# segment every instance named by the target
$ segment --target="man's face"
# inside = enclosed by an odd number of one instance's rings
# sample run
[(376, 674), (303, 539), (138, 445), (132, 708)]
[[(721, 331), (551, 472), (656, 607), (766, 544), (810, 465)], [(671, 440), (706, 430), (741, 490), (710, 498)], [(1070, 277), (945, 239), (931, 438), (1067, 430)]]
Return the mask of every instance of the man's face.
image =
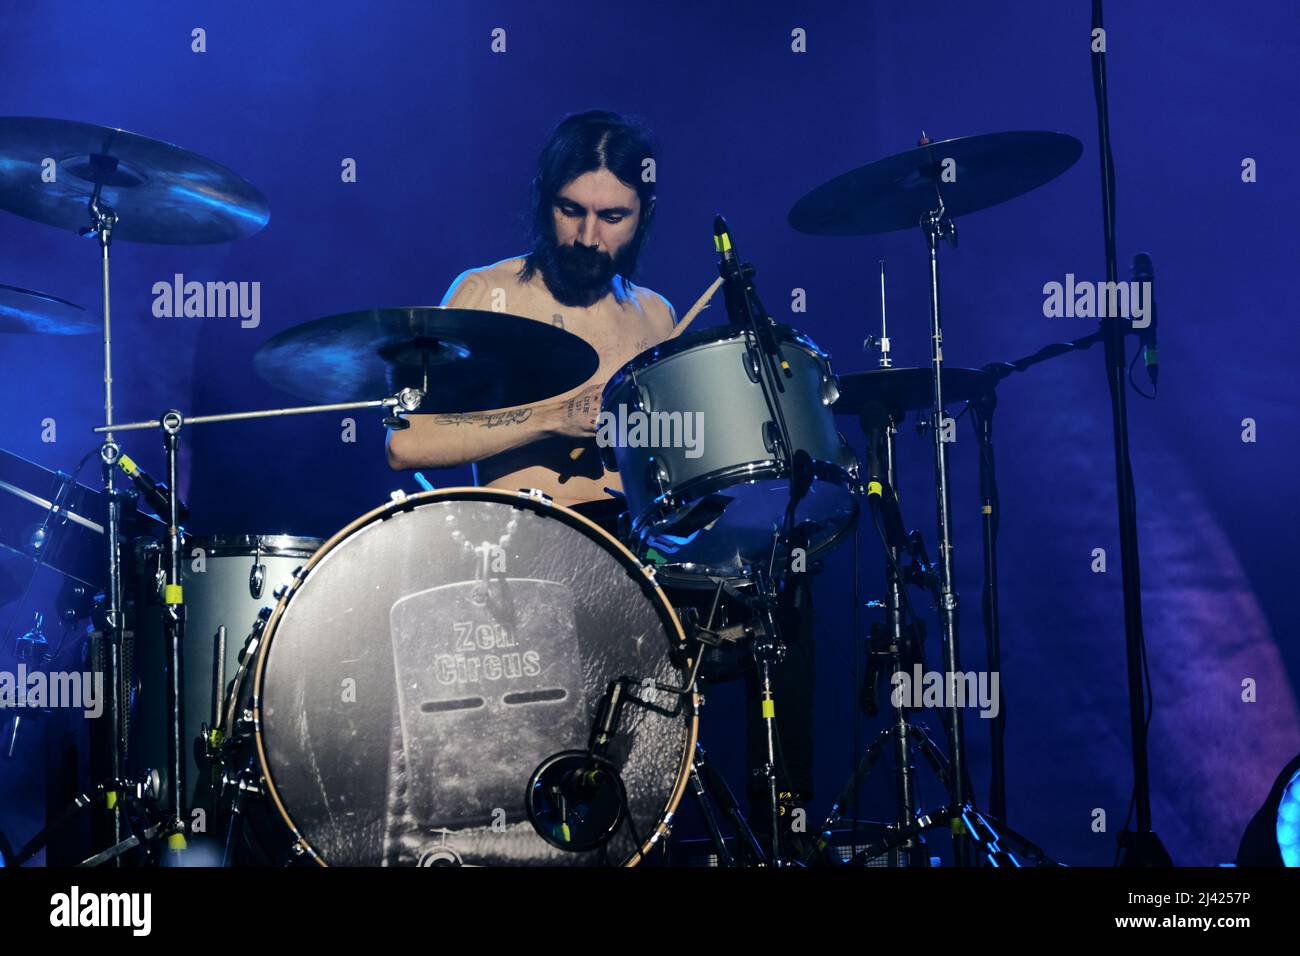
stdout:
[(624, 184), (606, 168), (583, 173), (559, 191), (552, 208), (557, 246), (580, 245), (601, 250), (614, 258), (634, 237), (640, 217), (640, 199), (635, 190)]
[(552, 212), (555, 240), (554, 255), (547, 277), (561, 301), (576, 303), (599, 297), (622, 264), (621, 254), (628, 250), (635, 238), (642, 213), (640, 198), (637, 193), (605, 168), (581, 174), (559, 191), (552, 205)]

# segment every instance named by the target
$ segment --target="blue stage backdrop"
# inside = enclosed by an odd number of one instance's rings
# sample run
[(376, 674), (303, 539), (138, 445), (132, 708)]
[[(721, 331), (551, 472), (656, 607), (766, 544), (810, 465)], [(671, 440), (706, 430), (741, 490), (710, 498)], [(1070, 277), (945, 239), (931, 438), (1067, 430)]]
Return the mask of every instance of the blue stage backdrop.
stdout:
[[(716, 274), (711, 217), (723, 212), (773, 314), (811, 334), (843, 373), (875, 365), (861, 343), (879, 324), (878, 260), (887, 261), (890, 326), (898, 365), (927, 363), (927, 259), (919, 231), (846, 239), (799, 235), (785, 221), (794, 200), (833, 175), (931, 139), (1006, 130), (1059, 130), (1083, 140), (1083, 159), (1055, 182), (959, 222), (960, 246), (943, 252), (944, 358), (962, 367), (1015, 358), (1093, 330), (1092, 319), (1044, 316), (1045, 283), (1104, 278), (1096, 119), (1089, 74), (1089, 3), (829, 2), (596, 4), (511, 2), (235, 3), (10, 4), (0, 16), (0, 115), (57, 117), (114, 126), (181, 145), (237, 170), (269, 198), (270, 225), (247, 241), (195, 247), (117, 243), (113, 251), (116, 418), (149, 419), (172, 406), (192, 415), (297, 404), (253, 372), (252, 353), (277, 332), (314, 318), (367, 307), (436, 304), (458, 272), (524, 251), (528, 189), (540, 143), (563, 115), (599, 106), (644, 118), (658, 138), (658, 215), (637, 278), (684, 311)], [(1300, 749), (1300, 655), (1292, 630), (1297, 535), (1296, 240), (1300, 6), (1277, 0), (1228, 9), (1212, 4), (1107, 4), (1108, 56), (1121, 271), (1138, 249), (1154, 257), (1163, 383), (1156, 402), (1129, 395), (1153, 704), (1150, 738), (1154, 826), (1179, 865), (1225, 862), (1279, 769)], [(1002, 686), (1006, 697), (1009, 822), (1065, 863), (1109, 865), (1128, 810), (1132, 782), (1110, 415), (1100, 347), (1014, 375), (1000, 387), (996, 433), (1001, 488)], [(380, 415), (360, 412), (199, 427), (186, 433), (182, 487), (195, 531), (327, 535), (415, 481), (386, 467)], [(1, 335), (0, 446), (51, 468), (70, 469), (92, 445), (103, 407), (98, 339)], [(881, 723), (857, 718), (851, 626), (851, 545), (831, 553), (817, 584), (817, 789), (811, 813), (818, 818)], [(96, 243), (5, 213), (0, 216), (0, 281), (101, 307)], [(979, 509), (974, 432), (964, 416), (952, 452), (963, 664), (982, 670)], [(260, 282), (259, 321), (155, 317), (153, 285), (184, 280)], [(903, 513), (934, 544), (932, 448), (908, 427), (900, 438)], [(742, 694), (732, 685), (711, 696), (702, 731), (738, 790), (743, 790)], [(29, 737), (12, 761), (0, 757), (0, 802), (9, 807), (41, 787), (40, 742)], [(969, 711), (966, 727), (977, 794), (988, 798), (988, 723)], [(883, 767), (862, 790), (863, 817), (890, 813), (890, 776)], [(883, 565), (869, 528), (862, 531), (864, 597), (879, 597)], [(126, 450), (157, 474), (164, 463), (156, 435), (132, 434)], [(439, 487), (470, 483), (469, 469), (427, 474)], [(23, 840), (39, 817), (34, 810), (4, 827)], [(937, 807), (939, 786), (927, 775), (922, 796)], [(932, 614), (930, 663), (940, 661)], [(718, 306), (700, 324), (724, 321)]]

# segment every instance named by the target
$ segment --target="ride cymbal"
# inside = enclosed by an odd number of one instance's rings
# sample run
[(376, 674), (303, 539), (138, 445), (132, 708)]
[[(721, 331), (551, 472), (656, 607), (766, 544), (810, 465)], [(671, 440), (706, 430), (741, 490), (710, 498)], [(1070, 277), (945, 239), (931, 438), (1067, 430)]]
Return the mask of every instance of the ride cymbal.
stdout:
[(1080, 158), (1083, 143), (1068, 134), (1039, 131), (1019, 131), (976, 135), (929, 143), (851, 170), (815, 188), (796, 202), (787, 218), (792, 227), (807, 234), (839, 236), (875, 234), (918, 227), (922, 216), (938, 207), (936, 188), (940, 191), (948, 217), (957, 217), (993, 206), (1027, 192), (1059, 176)]
[(88, 205), (98, 186), (101, 201), (119, 216), (111, 236), (125, 241), (164, 244), (207, 244), (247, 237), (261, 230), (269, 220), (269, 206), (260, 192), (232, 170), (187, 149), (119, 129), (72, 121), (32, 117), (0, 117), (0, 207), (23, 217), (79, 233), (93, 224)]
[(434, 307), (410, 307), (349, 312), (312, 321), (282, 331), (256, 351), (253, 364), (264, 381), (292, 394), (324, 403), (365, 400), (413, 386), (426, 392), (419, 412), (469, 412), (526, 405), (567, 392), (587, 381), (599, 367), (599, 356), (587, 342), (572, 333), (539, 321), (491, 311)]

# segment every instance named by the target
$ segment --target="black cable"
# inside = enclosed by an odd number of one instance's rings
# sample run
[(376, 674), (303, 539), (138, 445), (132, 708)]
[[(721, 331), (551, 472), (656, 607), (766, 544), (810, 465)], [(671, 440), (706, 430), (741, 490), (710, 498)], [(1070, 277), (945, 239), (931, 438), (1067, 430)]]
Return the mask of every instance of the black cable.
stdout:
[(635, 825), (629, 800), (625, 788), (620, 788), (621, 801), (624, 812), (624, 820), (634, 841), (635, 849), (634, 855), (639, 862), (644, 861), (645, 857), (643, 850), (644, 844)]
[(1153, 400), (1157, 397), (1155, 392), (1148, 393), (1142, 390), (1132, 375), (1139, 359), (1143, 351), (1140, 347), (1134, 354), (1133, 358), (1128, 365), (1128, 380), (1134, 392), (1146, 399)]

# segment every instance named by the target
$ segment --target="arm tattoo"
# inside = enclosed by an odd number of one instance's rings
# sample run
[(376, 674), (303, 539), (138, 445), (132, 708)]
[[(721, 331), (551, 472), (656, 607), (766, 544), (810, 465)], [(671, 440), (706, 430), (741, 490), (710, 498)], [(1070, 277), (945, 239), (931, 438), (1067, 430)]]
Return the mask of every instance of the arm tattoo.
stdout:
[(590, 389), (566, 401), (566, 418), (571, 419), (580, 413), (585, 416), (590, 416), (595, 398)]
[(442, 425), (457, 425), (476, 424), (484, 428), (492, 428), (520, 424), (529, 420), (533, 412), (532, 408), (523, 408), (489, 413), (439, 414), (433, 416), (436, 423)]

